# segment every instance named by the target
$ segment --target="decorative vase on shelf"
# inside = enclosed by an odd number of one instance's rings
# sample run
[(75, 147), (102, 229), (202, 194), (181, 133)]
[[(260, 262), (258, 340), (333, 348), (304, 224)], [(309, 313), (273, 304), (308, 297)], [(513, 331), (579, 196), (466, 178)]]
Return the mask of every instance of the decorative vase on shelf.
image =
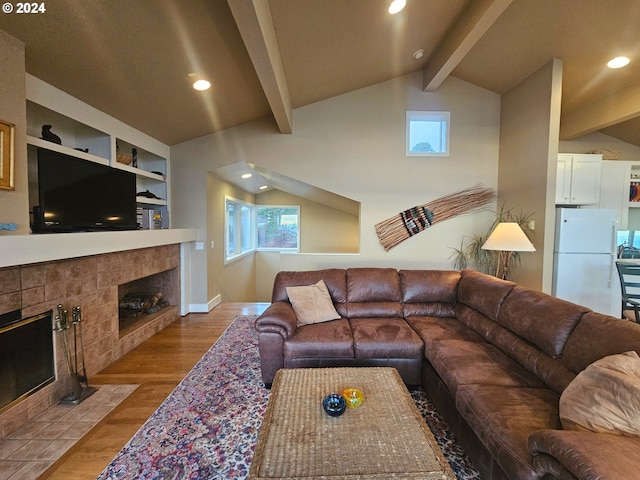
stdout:
[(61, 145), (62, 143), (61, 138), (57, 135), (52, 132), (51, 131), (52, 125), (42, 125), (42, 139), (54, 143)]

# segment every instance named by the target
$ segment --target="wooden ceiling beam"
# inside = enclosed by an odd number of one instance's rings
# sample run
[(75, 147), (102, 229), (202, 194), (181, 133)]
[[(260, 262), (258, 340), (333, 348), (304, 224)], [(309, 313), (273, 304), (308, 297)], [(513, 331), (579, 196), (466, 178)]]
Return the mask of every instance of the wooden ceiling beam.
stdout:
[(560, 135), (560, 140), (570, 140), (581, 136), (640, 116), (640, 83), (630, 86), (606, 96), (598, 100), (572, 110), (561, 116)]
[(512, 2), (512, 0), (472, 0), (439, 47), (430, 58), (423, 70), (423, 91), (435, 91), (495, 22)]
[(227, 0), (240, 33), (278, 126), (280, 133), (292, 133), (292, 107), (288, 88), (281, 60), (279, 49), (268, 2), (260, 0)]

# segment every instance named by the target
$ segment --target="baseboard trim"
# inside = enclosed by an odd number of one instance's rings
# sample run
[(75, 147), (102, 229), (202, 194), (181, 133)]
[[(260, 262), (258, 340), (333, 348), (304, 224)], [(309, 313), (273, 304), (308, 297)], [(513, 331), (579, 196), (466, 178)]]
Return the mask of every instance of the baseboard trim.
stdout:
[(189, 313), (208, 313), (219, 304), (221, 303), (221, 294), (218, 294), (211, 300), (205, 304), (189, 304)]

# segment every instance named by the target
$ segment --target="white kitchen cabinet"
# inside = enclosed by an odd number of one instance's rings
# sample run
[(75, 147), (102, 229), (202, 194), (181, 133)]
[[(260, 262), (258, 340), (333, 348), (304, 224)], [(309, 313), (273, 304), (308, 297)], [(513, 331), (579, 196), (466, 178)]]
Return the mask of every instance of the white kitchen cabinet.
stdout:
[(600, 193), (600, 187), (602, 164), (602, 155), (592, 154), (559, 154), (557, 165), (556, 198), (556, 204), (561, 205), (591, 205), (599, 203)]
[(629, 214), (629, 181), (631, 173), (632, 162), (622, 161), (603, 161), (600, 188), (600, 200), (597, 208), (606, 209), (611, 209), (616, 212), (617, 226), (618, 230), (627, 230)]

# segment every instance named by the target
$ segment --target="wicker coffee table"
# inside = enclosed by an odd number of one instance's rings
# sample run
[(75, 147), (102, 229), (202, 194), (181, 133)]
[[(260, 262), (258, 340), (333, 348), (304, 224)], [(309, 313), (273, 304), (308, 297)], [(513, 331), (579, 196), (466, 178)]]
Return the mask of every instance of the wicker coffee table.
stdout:
[[(393, 368), (367, 367), (363, 368), (332, 368), (286, 369), (278, 371), (273, 382), (271, 394), (264, 417), (249, 474), (249, 479), (335, 479), (339, 478), (360, 479), (455, 479), (453, 472), (417, 409), (398, 372)], [(329, 417), (322, 409), (322, 399), (330, 393), (340, 393), (342, 389), (349, 386), (361, 389), (365, 399), (360, 407), (349, 409), (340, 417)]]

